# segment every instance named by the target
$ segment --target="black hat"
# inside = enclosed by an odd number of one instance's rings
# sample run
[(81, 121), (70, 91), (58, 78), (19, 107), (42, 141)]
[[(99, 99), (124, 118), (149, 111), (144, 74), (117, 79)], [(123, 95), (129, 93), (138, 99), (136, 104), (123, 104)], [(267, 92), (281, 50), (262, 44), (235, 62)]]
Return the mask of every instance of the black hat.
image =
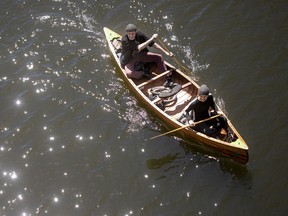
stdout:
[(204, 84), (202, 84), (199, 89), (198, 91), (198, 95), (209, 95), (209, 88)]
[(137, 31), (137, 27), (133, 24), (128, 24), (125, 29), (126, 33), (127, 32)]

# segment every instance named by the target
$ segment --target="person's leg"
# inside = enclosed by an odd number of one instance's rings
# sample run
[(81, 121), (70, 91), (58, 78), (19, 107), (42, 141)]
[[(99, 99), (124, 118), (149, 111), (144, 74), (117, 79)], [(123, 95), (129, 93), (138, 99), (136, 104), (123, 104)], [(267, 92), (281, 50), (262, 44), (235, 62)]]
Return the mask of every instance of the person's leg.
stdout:
[(141, 53), (138, 58), (139, 61), (142, 62), (155, 62), (160, 71), (163, 72), (167, 70), (167, 68), (164, 62), (164, 60), (162, 56), (162, 55), (150, 52), (141, 52)]
[(209, 125), (204, 122), (203, 123), (197, 124), (197, 125), (193, 127), (193, 129), (206, 135), (209, 136), (216, 138), (216, 136), (217, 130), (213, 128), (210, 128), (210, 125)]
[(222, 128), (226, 130), (228, 127), (227, 119), (223, 116), (221, 116), (217, 118), (219, 122), (220, 125), (219, 126), (220, 130)]
[(125, 71), (126, 75), (130, 78), (139, 79), (143, 77), (144, 73), (143, 71), (135, 71), (134, 66), (136, 62), (155, 62), (160, 71), (163, 72), (167, 70), (167, 68), (164, 62), (162, 55), (154, 53), (148, 52), (140, 52), (138, 56), (129, 62), (125, 67)]
[(125, 67), (125, 72), (127, 76), (127, 77), (135, 79), (139, 79), (143, 77), (144, 73), (143, 71), (136, 71), (134, 70), (134, 66), (136, 61), (134, 59), (130, 61)]
[(220, 131), (222, 128), (226, 130), (228, 126), (227, 121), (227, 120), (224, 116), (220, 116), (207, 122), (207, 124), (208, 124), (213, 127), (219, 131)]

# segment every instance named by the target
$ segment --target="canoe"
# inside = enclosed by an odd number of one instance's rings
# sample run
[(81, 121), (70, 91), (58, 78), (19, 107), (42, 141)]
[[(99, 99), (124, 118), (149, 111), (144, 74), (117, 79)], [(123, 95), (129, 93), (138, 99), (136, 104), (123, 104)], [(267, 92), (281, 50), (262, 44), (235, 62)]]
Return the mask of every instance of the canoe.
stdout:
[[(179, 119), (184, 110), (188, 107), (191, 101), (197, 96), (199, 85), (182, 71), (171, 64), (165, 61), (168, 70), (161, 73), (155, 65), (148, 65), (152, 76), (148, 78), (144, 77), (140, 79), (132, 79), (127, 77), (124, 70), (121, 66), (119, 58), (121, 47), (121, 35), (106, 27), (103, 28), (109, 49), (119, 67), (123, 79), (135, 96), (143, 105), (164, 122), (165, 126), (172, 130), (175, 129), (184, 128), (172, 134), (180, 137), (184, 140), (196, 142), (207, 147), (215, 150), (220, 153), (220, 155), (245, 165), (249, 161), (248, 146), (244, 140), (232, 124), (228, 117), (224, 114), (228, 122), (228, 131), (224, 131), (222, 135), (217, 138), (210, 137), (185, 126)], [(172, 81), (169, 86), (167, 84), (171, 79)]]

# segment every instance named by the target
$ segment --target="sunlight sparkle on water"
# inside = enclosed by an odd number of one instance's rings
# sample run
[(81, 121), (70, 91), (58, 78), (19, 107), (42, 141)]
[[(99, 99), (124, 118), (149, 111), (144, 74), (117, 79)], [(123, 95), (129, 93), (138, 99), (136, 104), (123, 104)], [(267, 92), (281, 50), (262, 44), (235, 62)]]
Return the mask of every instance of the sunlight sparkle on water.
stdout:
[(124, 215), (127, 216), (134, 214), (133, 213), (133, 211), (129, 211), (129, 213), (127, 214)]
[(110, 158), (111, 156), (111, 155), (107, 153), (109, 152), (105, 152), (105, 156), (106, 158)]
[(79, 135), (76, 135), (76, 138), (81, 141), (82, 139), (83, 141), (83, 136)]
[(15, 171), (13, 171), (9, 173), (8, 174), (5, 170), (3, 173), (3, 176), (8, 176), (9, 175), (12, 180), (13, 178), (13, 180), (18, 178), (18, 177)]
[(30, 78), (29, 77), (25, 78), (26, 77), (22, 78), (22, 81), (25, 82), (29, 80)]
[(1, 79), (0, 77), (0, 81), (5, 80), (7, 80), (7, 77), (2, 77)]
[(17, 175), (14, 171), (10, 174), (11, 178), (12, 179), (17, 179), (19, 177)]
[(36, 89), (36, 93), (38, 93), (38, 94), (45, 91), (43, 90), (45, 89), (40, 88), (42, 89)]
[(32, 70), (34, 66), (33, 63), (29, 63), (31, 64), (27, 64), (27, 68), (30, 70)]

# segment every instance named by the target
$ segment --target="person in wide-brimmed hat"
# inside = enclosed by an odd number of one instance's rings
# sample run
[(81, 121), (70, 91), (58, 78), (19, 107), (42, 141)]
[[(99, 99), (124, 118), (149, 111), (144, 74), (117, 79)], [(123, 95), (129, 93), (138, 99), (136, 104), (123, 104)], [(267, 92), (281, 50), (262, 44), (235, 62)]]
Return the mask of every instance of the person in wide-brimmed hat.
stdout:
[(126, 33), (122, 38), (121, 43), (122, 43), (122, 47), (120, 60), (122, 68), (124, 68), (126, 75), (130, 78), (141, 79), (144, 75), (148, 76), (147, 72), (146, 70), (146, 74), (141, 65), (138, 68), (134, 67), (140, 63), (155, 62), (160, 71), (163, 72), (167, 70), (163, 57), (159, 54), (153, 53), (148, 50), (148, 46), (158, 49), (167, 55), (173, 56), (173, 54), (166, 51), (158, 44), (154, 41), (158, 36), (158, 34), (154, 34), (151, 38), (148, 37), (143, 33), (137, 30), (137, 27), (133, 24), (128, 24), (125, 29)]

